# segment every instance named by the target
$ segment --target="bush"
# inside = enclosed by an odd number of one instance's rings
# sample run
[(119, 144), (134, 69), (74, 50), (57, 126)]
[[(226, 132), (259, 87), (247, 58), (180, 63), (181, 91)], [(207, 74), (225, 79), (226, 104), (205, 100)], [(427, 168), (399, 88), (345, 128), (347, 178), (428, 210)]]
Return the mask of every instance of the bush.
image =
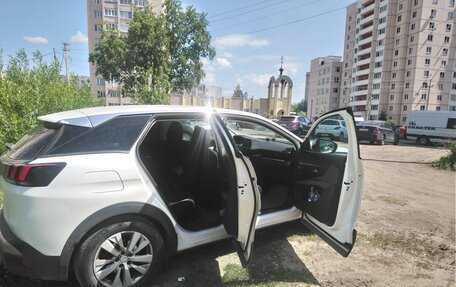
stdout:
[(432, 165), (440, 169), (448, 169), (454, 171), (456, 170), (456, 143), (454, 143), (450, 145), (450, 147), (449, 154), (445, 156), (442, 156), (439, 160), (433, 161)]
[(30, 65), (28, 57), (24, 50), (20, 50), (15, 56), (10, 56), (8, 64), (4, 67), (0, 53), (0, 154), (6, 151), (5, 143), (15, 143), (27, 133), (38, 125), (37, 117), (43, 115), (61, 111), (98, 105), (100, 103), (92, 98), (90, 89), (88, 85), (80, 85), (75, 78), (69, 81), (64, 80), (60, 73), (61, 67), (59, 61), (54, 61), (50, 64), (44, 62), (40, 53), (36, 51), (33, 55), (33, 60), (34, 64)]

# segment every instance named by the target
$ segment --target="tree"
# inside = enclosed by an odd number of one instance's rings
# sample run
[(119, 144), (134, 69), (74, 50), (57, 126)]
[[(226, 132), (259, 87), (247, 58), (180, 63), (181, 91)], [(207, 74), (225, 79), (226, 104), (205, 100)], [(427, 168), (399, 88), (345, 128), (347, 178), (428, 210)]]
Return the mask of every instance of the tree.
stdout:
[(135, 10), (133, 18), (130, 22), (130, 27), (127, 33), (104, 30), (100, 41), (96, 46), (94, 52), (90, 54), (89, 61), (96, 66), (96, 73), (109, 80), (115, 80), (123, 85), (123, 94), (133, 97), (138, 103), (153, 104), (160, 104), (169, 103), (170, 91), (178, 91), (189, 90), (197, 86), (204, 76), (203, 65), (200, 59), (206, 57), (213, 60), (216, 51), (210, 44), (211, 37), (207, 29), (208, 24), (205, 14), (199, 13), (191, 6), (184, 11), (180, 0), (166, 0), (164, 6), (163, 14), (155, 14), (148, 6), (143, 10)]
[(384, 110), (382, 111), (381, 112), (378, 117), (378, 120), (386, 121), (387, 119), (387, 115), (385, 111)]
[(51, 113), (85, 107), (94, 106), (100, 103), (92, 98), (89, 86), (85, 85), (80, 85), (74, 77), (70, 82), (65, 81), (60, 75), (61, 66), (57, 60), (49, 64), (43, 61), (41, 53), (37, 51), (33, 55), (34, 66), (30, 64), (28, 57), (24, 50), (19, 50), (15, 56), (11, 56), (7, 65), (3, 65), (3, 60), (0, 54), (0, 154), (4, 152), (6, 143), (15, 143), (32, 129), (38, 125), (37, 117), (43, 115)]
[(299, 102), (300, 103), (292, 104), (291, 110), (297, 114), (304, 115), (307, 113), (307, 101), (304, 99)]
[(238, 98), (247, 98), (248, 94), (247, 92), (244, 93), (240, 87), (240, 86), (241, 85), (237, 84), (234, 91), (233, 92), (233, 97)]

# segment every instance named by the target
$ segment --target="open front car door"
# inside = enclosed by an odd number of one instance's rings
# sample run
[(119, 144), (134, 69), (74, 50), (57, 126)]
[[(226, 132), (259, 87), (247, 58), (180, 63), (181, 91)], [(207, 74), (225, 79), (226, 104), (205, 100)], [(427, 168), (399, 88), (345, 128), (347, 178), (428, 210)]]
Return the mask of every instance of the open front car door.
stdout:
[(348, 256), (354, 246), (356, 238), (356, 225), (359, 214), (363, 184), (363, 169), (360, 157), (352, 109), (348, 108), (331, 112), (322, 116), (317, 120), (309, 131), (298, 153), (297, 158), (295, 180), (296, 185), (295, 194), (295, 206), (302, 210), (302, 221), (304, 225), (314, 232), (344, 257)]
[(220, 117), (214, 113), (213, 120), (217, 136), (218, 146), (221, 147), (219, 152), (220, 156), (220, 160), (219, 164), (225, 166), (225, 170), (229, 173), (228, 179), (229, 185), (226, 191), (222, 193), (224, 209), (224, 213), (222, 217), (222, 221), (226, 231), (233, 237), (233, 242), (243, 267), (247, 265), (250, 259), (255, 233), (256, 222), (261, 206), (261, 199), (259, 191), (255, 172), (250, 160), (239, 151), (229, 131)]

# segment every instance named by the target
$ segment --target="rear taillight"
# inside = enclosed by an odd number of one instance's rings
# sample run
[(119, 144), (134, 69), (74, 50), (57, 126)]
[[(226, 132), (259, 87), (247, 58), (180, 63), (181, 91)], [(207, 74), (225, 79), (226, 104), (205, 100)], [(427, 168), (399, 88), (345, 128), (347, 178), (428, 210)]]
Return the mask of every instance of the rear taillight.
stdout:
[(373, 132), (376, 133), (380, 133), (381, 132), (380, 128), (377, 127), (373, 129)]
[(45, 186), (49, 185), (52, 181), (61, 171), (65, 167), (66, 163), (50, 163), (48, 164), (12, 165), (6, 165), (2, 167), (2, 175), (8, 182), (23, 186)]
[(291, 125), (294, 126), (298, 125), (299, 122), (297, 121), (293, 121), (292, 120)]

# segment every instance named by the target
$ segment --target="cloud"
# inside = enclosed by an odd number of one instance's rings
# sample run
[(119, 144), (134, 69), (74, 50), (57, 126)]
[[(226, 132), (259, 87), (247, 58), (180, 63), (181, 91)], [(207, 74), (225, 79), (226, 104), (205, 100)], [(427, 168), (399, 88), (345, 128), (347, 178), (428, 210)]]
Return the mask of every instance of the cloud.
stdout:
[(70, 41), (70, 42), (77, 43), (87, 43), (88, 41), (88, 37), (84, 35), (81, 31), (77, 31), (75, 35), (71, 36)]
[(233, 54), (232, 54), (228, 52), (223, 52), (221, 55), (222, 57), (227, 58), (228, 58), (228, 59), (233, 57)]
[[(299, 72), (300, 68), (300, 64), (299, 64), (295, 62), (290, 62), (284, 61), (283, 66), (285, 76), (286, 75), (295, 75)], [(280, 68), (280, 64), (278, 64), (275, 66), (277, 70), (278, 69)]]
[(245, 34), (232, 34), (227, 36), (221, 37), (215, 39), (214, 44), (217, 48), (238, 47), (244, 46), (257, 47), (265, 46), (269, 45), (269, 41), (266, 39), (260, 39), (256, 38), (253, 36)]
[(244, 79), (252, 83), (262, 87), (267, 87), (268, 84), (271, 77), (271, 74), (246, 74), (248, 75), (244, 75)]
[(48, 39), (43, 37), (36, 37), (28, 36), (24, 36), (23, 39), (29, 42), (37, 44), (44, 44), (48, 43)]
[(210, 72), (206, 72), (205, 74), (204, 81), (206, 84), (210, 85), (215, 83), (215, 74)]
[(232, 66), (230, 62), (227, 58), (219, 57), (217, 57), (216, 60), (217, 65), (221, 68), (223, 69), (227, 68), (231, 68)]

